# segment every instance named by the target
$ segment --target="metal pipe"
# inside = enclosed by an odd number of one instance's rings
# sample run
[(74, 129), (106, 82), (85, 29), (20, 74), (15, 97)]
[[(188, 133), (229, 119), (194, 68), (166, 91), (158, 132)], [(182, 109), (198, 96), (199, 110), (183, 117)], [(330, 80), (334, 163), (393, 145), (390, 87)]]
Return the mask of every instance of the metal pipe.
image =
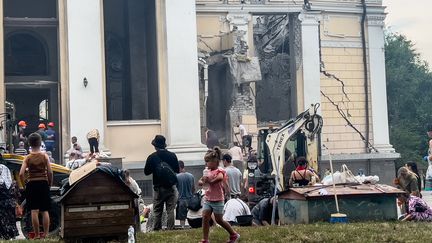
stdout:
[(366, 126), (365, 137), (366, 141), (365, 145), (367, 154), (371, 152), (369, 145), (370, 134), (369, 136), (370, 129), (369, 126), (370, 126), (369, 115), (369, 80), (368, 73), (367, 58), (366, 41), (365, 30), (365, 26), (367, 15), (367, 8), (365, 0), (362, 0), (362, 5), (363, 9), (361, 23), (362, 46), (363, 56), (364, 78), (364, 82), (365, 102), (365, 118)]

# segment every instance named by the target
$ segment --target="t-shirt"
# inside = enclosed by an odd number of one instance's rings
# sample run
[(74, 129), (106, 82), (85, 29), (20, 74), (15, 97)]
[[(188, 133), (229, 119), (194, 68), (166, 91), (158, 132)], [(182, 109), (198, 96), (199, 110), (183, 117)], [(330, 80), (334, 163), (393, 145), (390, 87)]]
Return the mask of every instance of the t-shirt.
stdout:
[(47, 137), (46, 143), (49, 142), (53, 143), (56, 140), (55, 135), (55, 131), (51, 129), (47, 129), (49, 130), (45, 131), (45, 133)]
[(250, 215), (251, 213), (249, 208), (246, 204), (246, 203), (239, 199), (230, 199), (226, 203), (225, 202), (223, 219), (226, 221), (237, 222), (236, 216), (246, 215)]
[(15, 150), (15, 154), (24, 156), (28, 154), (27, 150), (24, 148), (18, 148), (16, 149)]
[(191, 173), (187, 172), (185, 172), (177, 174), (177, 178), (178, 182), (177, 186), (179, 194), (179, 199), (188, 199), (192, 197), (194, 184), (194, 177)]
[(66, 163), (66, 167), (69, 169), (74, 170), (80, 167), (86, 163), (86, 159), (74, 159), (76, 160), (71, 160)]
[[(272, 213), (272, 206), (270, 203), (270, 198), (264, 198), (266, 199), (262, 199), (258, 204), (254, 206), (251, 212), (251, 213), (253, 216), (253, 218), (261, 224), (261, 222), (265, 220), (266, 221), (269, 223), (271, 223)], [(275, 217), (277, 220), (278, 216), (278, 211), (276, 208), (276, 213)]]
[(233, 147), (229, 149), (228, 153), (232, 156), (232, 160), (234, 161), (238, 160), (239, 161), (243, 161), (243, 154), (241, 148), (237, 146), (233, 146)]
[(231, 165), (231, 166), (226, 167), (225, 170), (228, 177), (228, 182), (230, 189), (230, 194), (233, 195), (240, 195), (241, 193), (241, 185), (242, 175), (241, 171), (237, 168)]
[(210, 180), (214, 179), (216, 177), (221, 173), (222, 173), (224, 178), (223, 180), (216, 183), (209, 184), (209, 187), (205, 194), (205, 199), (208, 201), (215, 202), (224, 201), (224, 190), (223, 192), (224, 184), (224, 180), (226, 180), (226, 171), (220, 167), (214, 170), (210, 170), (208, 176)]
[(244, 125), (240, 124), (238, 128), (239, 128), (241, 136), (245, 136), (248, 135), (247, 131)]

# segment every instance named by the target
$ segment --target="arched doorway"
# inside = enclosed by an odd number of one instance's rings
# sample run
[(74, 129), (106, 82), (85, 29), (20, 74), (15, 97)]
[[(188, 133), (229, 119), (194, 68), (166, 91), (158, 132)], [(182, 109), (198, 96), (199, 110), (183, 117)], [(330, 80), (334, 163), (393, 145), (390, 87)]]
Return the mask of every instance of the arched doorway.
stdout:
[[(56, 125), (55, 129), (57, 136), (56, 141), (61, 141), (59, 134), (60, 128), (59, 109), (60, 105), (59, 98), (59, 72), (58, 33), (57, 0), (36, 1), (24, 0), (4, 0), (4, 54), (5, 76), (6, 100), (14, 105), (16, 122), (20, 120), (26, 121), (27, 125), (26, 133), (29, 134), (36, 131), (39, 124), (42, 123), (46, 124), (52, 121)], [(53, 152), (54, 158), (59, 159), (59, 143), (57, 142), (55, 151)]]

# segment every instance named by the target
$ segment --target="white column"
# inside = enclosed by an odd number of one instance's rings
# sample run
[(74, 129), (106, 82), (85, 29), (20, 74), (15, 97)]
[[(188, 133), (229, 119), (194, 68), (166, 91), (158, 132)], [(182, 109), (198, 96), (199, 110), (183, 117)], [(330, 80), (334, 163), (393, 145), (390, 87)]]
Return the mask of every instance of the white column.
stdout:
[(370, 81), (372, 116), (373, 136), (374, 147), (378, 149), (379, 152), (395, 152), (389, 141), (388, 115), (387, 106), (386, 82), (385, 67), (384, 38), (384, 33), (383, 29), (385, 16), (383, 13), (382, 15), (369, 15), (367, 18), (367, 37), (369, 60), (369, 65)]
[(166, 24), (167, 66), (167, 114), (167, 142), (170, 150), (176, 153), (179, 159), (202, 162), (206, 147), (201, 144), (199, 92), (198, 67), (196, 17), (195, 0), (166, 0), (165, 7)]
[(320, 72), (319, 39), (319, 22), (321, 18), (321, 13), (312, 13), (308, 12), (306, 13), (301, 13), (299, 16), (299, 20), (301, 21), (302, 61), (303, 83), (303, 110), (310, 108), (310, 104), (321, 103), (320, 82)]
[[(104, 93), (105, 91), (103, 83), (104, 71), (102, 36), (103, 32), (102, 27), (101, 0), (67, 0), (67, 26), (69, 75), (70, 131), (70, 136), (77, 136), (79, 143), (85, 148), (89, 147), (86, 137), (87, 132), (94, 128), (99, 130), (101, 137), (101, 144), (104, 140), (104, 122), (105, 118), (104, 114)], [(84, 77), (88, 82), (87, 88), (84, 85)]]

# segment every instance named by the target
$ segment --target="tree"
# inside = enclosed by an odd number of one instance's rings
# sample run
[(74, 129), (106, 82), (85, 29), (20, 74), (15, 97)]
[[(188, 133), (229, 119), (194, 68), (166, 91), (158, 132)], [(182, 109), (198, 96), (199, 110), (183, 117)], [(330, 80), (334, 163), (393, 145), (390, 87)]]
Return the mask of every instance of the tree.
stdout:
[(427, 154), (427, 143), (428, 139), (426, 133), (427, 124), (432, 124), (432, 74), (427, 63), (421, 59), (420, 55), (415, 49), (414, 44), (403, 35), (394, 33), (386, 33), (385, 51), (388, 107), (390, 131), (390, 142), (401, 155), (401, 159), (396, 162), (398, 166), (402, 165), (411, 160), (426, 165), (422, 161), (422, 157)]

